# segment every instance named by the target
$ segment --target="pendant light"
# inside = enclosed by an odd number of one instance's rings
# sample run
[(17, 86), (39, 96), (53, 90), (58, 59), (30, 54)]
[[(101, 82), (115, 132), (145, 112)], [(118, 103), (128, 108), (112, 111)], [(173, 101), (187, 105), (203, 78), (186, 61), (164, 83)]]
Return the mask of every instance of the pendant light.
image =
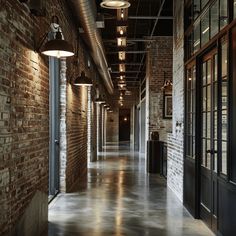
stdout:
[(92, 86), (93, 84), (91, 79), (86, 76), (84, 71), (82, 71), (80, 76), (79, 76), (75, 79), (73, 84), (77, 86)]
[(105, 102), (99, 95), (99, 97), (95, 99), (95, 103), (100, 104), (106, 103)]
[(100, 5), (101, 7), (111, 9), (124, 9), (130, 7), (131, 4), (126, 0), (103, 0)]
[(69, 57), (74, 55), (73, 48), (73, 47), (70, 43), (63, 39), (62, 38), (62, 34), (59, 30), (56, 32), (55, 39), (50, 40), (45, 43), (41, 51), (42, 53), (42, 54), (53, 57), (62, 58)]

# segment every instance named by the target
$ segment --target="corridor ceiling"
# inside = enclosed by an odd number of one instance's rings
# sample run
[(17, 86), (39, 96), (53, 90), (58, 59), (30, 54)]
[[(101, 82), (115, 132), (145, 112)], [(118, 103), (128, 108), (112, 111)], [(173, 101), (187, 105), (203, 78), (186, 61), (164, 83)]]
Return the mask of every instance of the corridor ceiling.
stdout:
[[(165, 0), (164, 5), (162, 4), (163, 0), (130, 0), (131, 5), (128, 9), (127, 34), (127, 45), (125, 48), (126, 53), (125, 66), (126, 69), (124, 73), (128, 90), (131, 89), (138, 88), (140, 83), (145, 76), (146, 53), (148, 45), (151, 41), (150, 36), (168, 36), (172, 35), (173, 9), (172, 0)], [(119, 66), (120, 62), (118, 58), (117, 33), (117, 10), (106, 9), (100, 7), (101, 0), (96, 0), (97, 8), (97, 12), (102, 14), (104, 17), (105, 27), (101, 29), (103, 43), (106, 51), (106, 55), (111, 77), (116, 89), (120, 75)]]

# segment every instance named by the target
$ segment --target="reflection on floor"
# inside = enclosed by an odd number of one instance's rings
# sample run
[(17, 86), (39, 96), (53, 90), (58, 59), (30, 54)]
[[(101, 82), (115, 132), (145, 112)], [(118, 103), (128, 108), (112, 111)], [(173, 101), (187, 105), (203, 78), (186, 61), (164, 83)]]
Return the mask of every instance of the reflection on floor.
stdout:
[(61, 194), (50, 204), (49, 215), (49, 230), (48, 235), (73, 236), (83, 235), (90, 236), (105, 236), (109, 235), (118, 236), (144, 236), (148, 235), (159, 236), (165, 235), (182, 236), (184, 235), (203, 236), (213, 235), (201, 221), (195, 220), (190, 216), (176, 197), (166, 186), (165, 180), (157, 175), (149, 175), (145, 174), (145, 163), (144, 159), (124, 148), (108, 146), (106, 150), (100, 157), (99, 161), (90, 165), (87, 182), (82, 184), (78, 188), (76, 192), (69, 194)]

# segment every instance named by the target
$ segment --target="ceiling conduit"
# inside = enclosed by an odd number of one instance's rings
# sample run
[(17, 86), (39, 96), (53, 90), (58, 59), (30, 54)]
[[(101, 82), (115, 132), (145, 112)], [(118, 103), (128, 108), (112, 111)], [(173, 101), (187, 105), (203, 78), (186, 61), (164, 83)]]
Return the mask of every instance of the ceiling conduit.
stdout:
[(110, 74), (108, 70), (108, 66), (105, 54), (104, 46), (103, 45), (101, 36), (96, 24), (96, 14), (97, 16), (96, 8), (94, 0), (68, 0), (70, 1), (72, 10), (75, 11), (74, 14), (77, 18), (77, 19), (80, 23), (84, 31), (85, 42), (87, 43), (90, 48), (91, 52), (91, 54), (100, 74), (104, 81), (104, 83), (109, 93), (112, 94), (114, 89), (113, 82), (112, 82)]

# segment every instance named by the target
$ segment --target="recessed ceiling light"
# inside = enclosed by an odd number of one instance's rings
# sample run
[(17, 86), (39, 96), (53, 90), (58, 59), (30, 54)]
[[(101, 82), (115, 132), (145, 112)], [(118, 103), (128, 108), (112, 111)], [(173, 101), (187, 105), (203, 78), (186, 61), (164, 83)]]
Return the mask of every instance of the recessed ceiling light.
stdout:
[(111, 9), (124, 9), (130, 7), (131, 4), (126, 0), (103, 0), (100, 5), (101, 7)]

